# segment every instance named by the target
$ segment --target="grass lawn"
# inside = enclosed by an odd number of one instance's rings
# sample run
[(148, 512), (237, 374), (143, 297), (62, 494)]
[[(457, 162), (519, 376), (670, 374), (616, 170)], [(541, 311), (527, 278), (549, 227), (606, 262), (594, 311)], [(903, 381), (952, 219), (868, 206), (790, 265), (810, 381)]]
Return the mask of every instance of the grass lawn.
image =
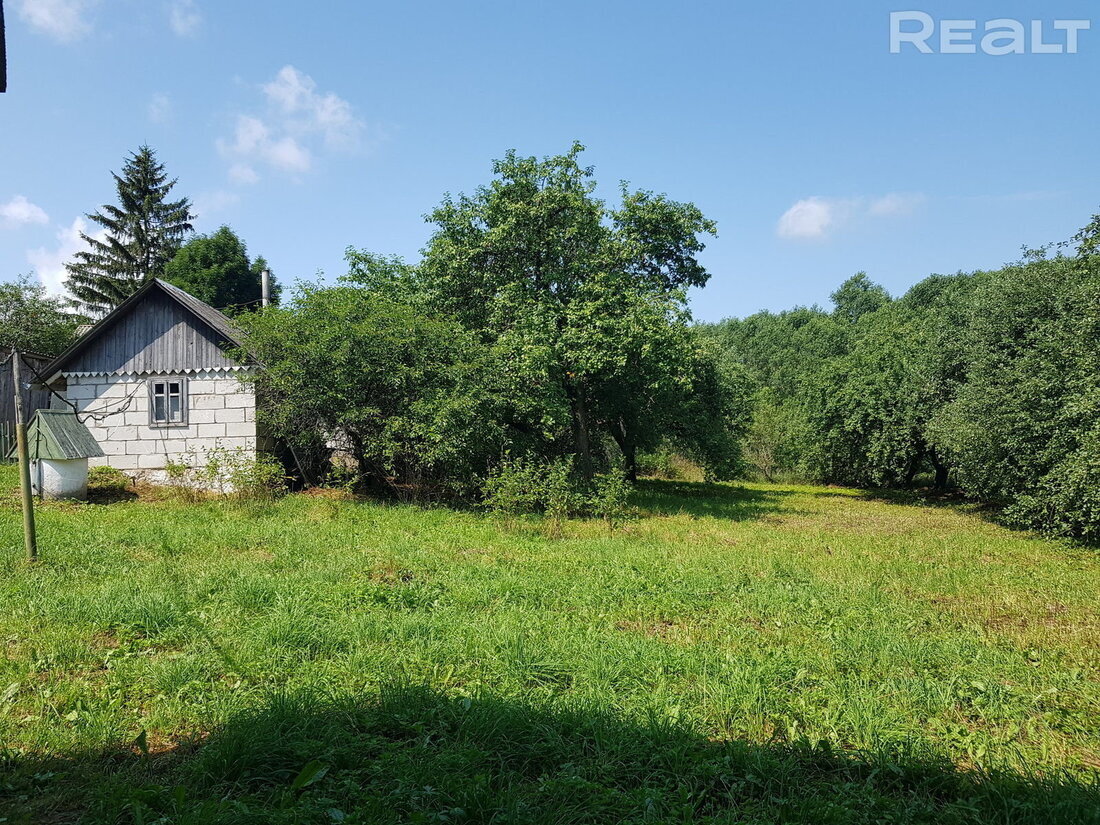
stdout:
[(641, 516), (614, 531), (597, 521), (569, 522), (557, 536), (540, 519), (505, 521), (480, 514), (297, 495), (272, 503), (129, 502), (45, 505), (39, 512), (41, 562), (24, 564), (13, 467), (3, 466), (0, 483), (0, 822), (238, 823), (261, 822), (371, 823), (1006, 822), (1100, 822), (1100, 557), (1093, 551), (1006, 531), (961, 508), (878, 500), (847, 489), (645, 482), (634, 499)]

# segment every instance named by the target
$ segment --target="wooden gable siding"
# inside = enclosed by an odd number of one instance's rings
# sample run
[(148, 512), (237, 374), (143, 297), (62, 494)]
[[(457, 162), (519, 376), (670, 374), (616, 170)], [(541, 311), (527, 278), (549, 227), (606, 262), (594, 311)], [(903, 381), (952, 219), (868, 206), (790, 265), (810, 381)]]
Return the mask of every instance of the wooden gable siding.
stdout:
[(157, 292), (153, 292), (130, 312), (122, 317), (62, 368), (67, 372), (117, 373), (132, 372), (168, 373), (187, 370), (236, 366), (237, 362), (227, 356), (222, 349), (225, 343), (217, 334), (178, 303)]
[[(25, 418), (29, 421), (36, 410), (50, 407), (50, 393), (45, 389), (25, 386), (35, 381), (35, 374), (27, 365), (40, 372), (44, 369), (51, 359), (24, 353), (22, 359), (24, 363), (21, 367), (21, 380), (24, 385), (22, 392)], [(11, 352), (6, 348), (0, 346), (0, 423), (14, 423), (14, 397), (12, 365), (10, 361), (4, 362)]]

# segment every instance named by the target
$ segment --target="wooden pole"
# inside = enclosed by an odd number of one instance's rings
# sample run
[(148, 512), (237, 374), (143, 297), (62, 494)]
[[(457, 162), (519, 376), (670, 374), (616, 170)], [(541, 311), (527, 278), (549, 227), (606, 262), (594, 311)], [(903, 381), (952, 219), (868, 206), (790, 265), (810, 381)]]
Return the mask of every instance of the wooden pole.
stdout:
[(33, 562), (37, 560), (37, 545), (30, 472), (30, 466), (26, 427), (22, 399), (20, 371), (20, 353), (13, 349), (12, 354), (12, 368), (13, 372), (16, 440), (21, 485), (25, 548), (28, 561)]

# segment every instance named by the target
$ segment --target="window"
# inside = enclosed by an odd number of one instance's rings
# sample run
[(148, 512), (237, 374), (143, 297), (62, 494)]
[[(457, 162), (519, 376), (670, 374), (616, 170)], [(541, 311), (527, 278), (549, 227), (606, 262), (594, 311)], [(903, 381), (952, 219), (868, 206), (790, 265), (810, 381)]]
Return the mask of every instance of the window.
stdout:
[(187, 426), (187, 412), (186, 379), (180, 378), (156, 379), (150, 381), (150, 426)]

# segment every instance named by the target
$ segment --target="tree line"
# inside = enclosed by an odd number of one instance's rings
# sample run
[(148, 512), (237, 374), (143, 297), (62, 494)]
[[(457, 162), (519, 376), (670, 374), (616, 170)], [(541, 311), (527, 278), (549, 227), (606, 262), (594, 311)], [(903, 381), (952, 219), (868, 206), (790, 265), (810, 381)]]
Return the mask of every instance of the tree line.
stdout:
[(768, 479), (792, 478), (869, 487), (948, 486), (1001, 508), (1005, 519), (1014, 525), (1095, 540), (1100, 534), (1100, 215), (1068, 243), (1027, 252), (1020, 261), (996, 270), (927, 277), (895, 300), (862, 272), (847, 281), (832, 295), (833, 308), (799, 307), (780, 313), (765, 312), (700, 327), (699, 332), (745, 370), (753, 391), (753, 416), (743, 443), (746, 460), (757, 474)]
[(306, 285), (288, 305), (242, 316), (250, 355), (265, 365), (258, 377), (265, 421), (302, 454), (324, 451), (322, 442), (334, 437), (355, 465), (351, 469), (370, 485), (398, 492), (476, 498), (490, 489), (507, 490), (545, 510), (571, 489), (587, 502), (616, 477), (636, 478), (639, 454), (667, 441), (705, 467), (713, 478), (731, 478), (740, 471), (739, 438), (749, 415), (735, 375), (725, 371), (716, 348), (692, 331), (685, 291), (710, 279), (697, 257), (715, 226), (694, 205), (626, 186), (613, 207), (596, 197), (593, 169), (581, 166), (579, 143), (566, 154), (540, 159), (510, 153), (494, 163), (492, 180), (469, 195), (449, 196), (426, 217), (435, 229), (417, 265), (354, 248), (347, 252), (349, 271), (335, 286)]
[(929, 276), (895, 299), (861, 272), (836, 289), (831, 308), (802, 307), (711, 324), (692, 324), (685, 291), (710, 280), (698, 256), (717, 227), (694, 205), (623, 185), (615, 205), (597, 198), (594, 171), (580, 164), (581, 145), (562, 155), (542, 159), (510, 153), (493, 164), (491, 180), (469, 195), (447, 196), (427, 217), (434, 230), (417, 264), (350, 247), (347, 273), (334, 285), (304, 284), (288, 304), (257, 313), (263, 258), (252, 259), (231, 228), (195, 236), (190, 200), (170, 196), (175, 184), (148, 146), (130, 155), (114, 179), (118, 202), (87, 216), (103, 230), (67, 267), (75, 308), (47, 295), (28, 279), (0, 286), (0, 344), (52, 354), (66, 347), (84, 316), (99, 318), (152, 277), (161, 277), (236, 317), (250, 339), (246, 356), (263, 362), (260, 397), (265, 425), (303, 456), (327, 457), (335, 443), (350, 461), (346, 471), (369, 486), (391, 492), (471, 499), (503, 492), (545, 509), (563, 486), (599, 498), (600, 479), (636, 479), (646, 452), (675, 450), (716, 480), (748, 475), (873, 487), (954, 489), (999, 507), (1009, 523), (1095, 541), (1100, 527), (1100, 215), (1069, 242), (1028, 252), (1020, 261), (997, 270)]
[(747, 397), (711, 346), (692, 331), (685, 290), (704, 285), (710, 277), (697, 258), (716, 226), (693, 205), (624, 186), (614, 207), (596, 197), (594, 172), (578, 162), (583, 148), (577, 143), (564, 155), (539, 159), (510, 153), (493, 165), (493, 179), (469, 196), (447, 197), (427, 218), (436, 228), (418, 264), (349, 248), (349, 272), (334, 285), (304, 284), (289, 304), (256, 313), (263, 259), (249, 260), (244, 244), (227, 226), (208, 236), (194, 236), (190, 200), (171, 196), (176, 184), (148, 146), (131, 154), (114, 178), (117, 201), (87, 216), (102, 232), (82, 235), (87, 246), (67, 265), (70, 307), (26, 280), (7, 286), (7, 315), (32, 320), (0, 329), (17, 346), (54, 354), (71, 341), (78, 321), (102, 317), (153, 277), (166, 279), (215, 307), (232, 312), (248, 335), (247, 357), (265, 365), (257, 379), (264, 426), (303, 457), (318, 457), (314, 478), (332, 474), (327, 458), (337, 445), (357, 483), (394, 493), (472, 499), (491, 494), (537, 510), (599, 510), (622, 493), (621, 480), (636, 480), (640, 454), (668, 443), (718, 478), (732, 478), (741, 470), (739, 437), (748, 419)]

